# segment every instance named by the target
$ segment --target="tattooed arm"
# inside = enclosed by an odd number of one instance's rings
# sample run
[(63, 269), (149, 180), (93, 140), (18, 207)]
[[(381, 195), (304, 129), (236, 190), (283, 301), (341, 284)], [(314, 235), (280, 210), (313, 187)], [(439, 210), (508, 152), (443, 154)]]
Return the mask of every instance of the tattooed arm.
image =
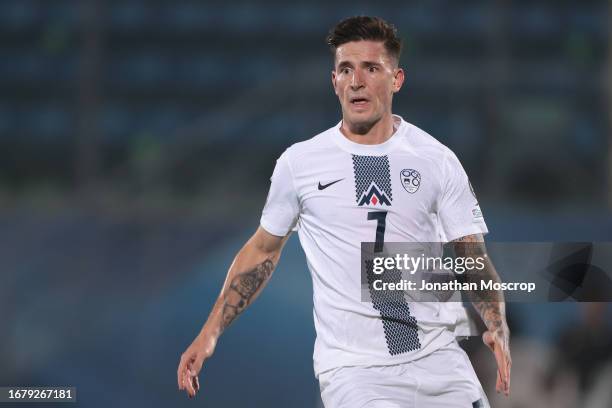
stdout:
[[(504, 296), (501, 290), (478, 290), (467, 293), (488, 329), (483, 335), (483, 341), (494, 353), (498, 367), (496, 391), (509, 395), (510, 383), (511, 359), (509, 345), (509, 331), (506, 321)], [(473, 269), (469, 271), (465, 275), (467, 282), (475, 282), (479, 288), (481, 280), (492, 280), (500, 283), (500, 279), (488, 255), (482, 234), (476, 234), (463, 237), (453, 241), (454, 250), (457, 257), (473, 258), (480, 257), (484, 259), (484, 266), (483, 270)]]
[(270, 278), (280, 256), (282, 249), (289, 235), (285, 237), (278, 237), (270, 234), (260, 227), (238, 253), (229, 269), (225, 282), (221, 291), (206, 322), (197, 337), (182, 355), (177, 372), (177, 377), (179, 389), (184, 389), (190, 397), (194, 397), (199, 388), (198, 374), (201, 369), (203, 362), (213, 354), (218, 338), (223, 332), (257, 297)]

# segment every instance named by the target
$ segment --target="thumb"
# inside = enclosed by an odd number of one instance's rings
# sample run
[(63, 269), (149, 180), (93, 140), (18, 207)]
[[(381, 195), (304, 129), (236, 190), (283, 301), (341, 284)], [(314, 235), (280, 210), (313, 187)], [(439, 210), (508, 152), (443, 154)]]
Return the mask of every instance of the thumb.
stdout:
[(203, 354), (199, 353), (200, 354), (196, 355), (194, 360), (191, 366), (191, 372), (192, 376), (196, 376), (201, 370), (205, 357)]
[(491, 351), (494, 351), (494, 346), (495, 342), (493, 338), (493, 336), (491, 332), (487, 330), (487, 331), (484, 332), (482, 336), (482, 339), (485, 345), (490, 348)]

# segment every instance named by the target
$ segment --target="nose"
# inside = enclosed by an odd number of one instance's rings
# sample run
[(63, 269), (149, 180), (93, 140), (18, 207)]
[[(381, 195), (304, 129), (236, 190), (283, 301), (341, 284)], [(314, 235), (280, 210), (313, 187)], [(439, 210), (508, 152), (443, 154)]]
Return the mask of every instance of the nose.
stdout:
[(351, 87), (353, 90), (357, 90), (362, 87), (363, 87), (363, 79), (359, 71), (357, 69), (353, 71), (353, 73), (351, 83)]

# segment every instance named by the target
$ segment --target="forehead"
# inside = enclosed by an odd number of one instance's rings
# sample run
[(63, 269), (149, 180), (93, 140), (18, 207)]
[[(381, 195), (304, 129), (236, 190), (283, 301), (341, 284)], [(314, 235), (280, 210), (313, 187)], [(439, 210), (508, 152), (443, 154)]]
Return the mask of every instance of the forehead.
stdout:
[(335, 63), (347, 62), (358, 63), (362, 61), (373, 61), (381, 63), (390, 63), (390, 57), (385, 48), (383, 42), (365, 40), (360, 41), (354, 41), (343, 44), (336, 48), (335, 57)]

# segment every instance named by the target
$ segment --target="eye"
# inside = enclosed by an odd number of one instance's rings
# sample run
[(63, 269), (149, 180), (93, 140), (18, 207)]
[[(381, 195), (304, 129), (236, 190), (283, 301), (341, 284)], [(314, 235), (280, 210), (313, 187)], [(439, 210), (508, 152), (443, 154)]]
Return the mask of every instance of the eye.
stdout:
[(378, 67), (373, 65), (368, 67), (368, 71), (371, 73), (378, 71)]
[(346, 74), (348, 74), (350, 70), (348, 67), (345, 67), (341, 69), (341, 73)]

